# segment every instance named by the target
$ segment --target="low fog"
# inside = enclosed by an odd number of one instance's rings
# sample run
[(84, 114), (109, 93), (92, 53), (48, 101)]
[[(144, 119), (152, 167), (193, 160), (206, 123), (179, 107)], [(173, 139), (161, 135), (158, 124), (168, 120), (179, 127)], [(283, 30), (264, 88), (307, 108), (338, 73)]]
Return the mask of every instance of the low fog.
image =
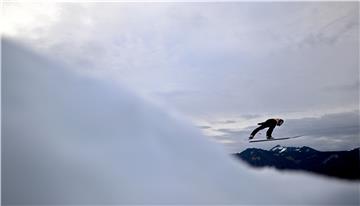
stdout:
[(210, 141), (199, 132), (197, 128), (186, 121), (184, 117), (166, 109), (148, 102), (134, 93), (113, 83), (80, 75), (74, 72), (77, 68), (68, 68), (47, 57), (38, 55), (14, 42), (7, 40), (2, 41), (2, 204), (131, 204), (218, 204), (359, 204), (359, 184), (297, 173), (281, 173), (271, 169), (261, 170), (254, 170), (232, 159), (222, 146)]

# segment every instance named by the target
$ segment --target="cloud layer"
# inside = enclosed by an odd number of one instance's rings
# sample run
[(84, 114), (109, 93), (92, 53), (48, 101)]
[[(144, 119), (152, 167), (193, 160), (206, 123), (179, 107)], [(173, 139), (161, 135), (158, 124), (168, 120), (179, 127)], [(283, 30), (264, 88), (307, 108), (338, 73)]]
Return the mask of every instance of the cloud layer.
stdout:
[[(51, 13), (38, 9), (37, 5), (5, 4), (5, 22), (11, 28), (9, 34), (43, 52), (55, 56), (75, 68), (82, 74), (90, 74), (97, 77), (119, 81), (140, 92), (157, 100), (176, 108), (181, 112), (198, 120), (202, 119), (213, 120), (219, 118), (229, 118), (234, 115), (245, 115), (260, 114), (264, 115), (294, 112), (325, 111), (341, 108), (346, 111), (357, 109), (359, 102), (359, 67), (358, 16), (359, 6), (357, 2), (302, 2), (250, 3), (244, 2), (222, 3), (188, 3), (98, 3), (82, 4), (78, 3), (50, 4)], [(22, 24), (21, 19), (32, 19), (27, 16), (34, 18), (31, 24)], [(22, 14), (24, 18), (19, 18), (18, 13)]]

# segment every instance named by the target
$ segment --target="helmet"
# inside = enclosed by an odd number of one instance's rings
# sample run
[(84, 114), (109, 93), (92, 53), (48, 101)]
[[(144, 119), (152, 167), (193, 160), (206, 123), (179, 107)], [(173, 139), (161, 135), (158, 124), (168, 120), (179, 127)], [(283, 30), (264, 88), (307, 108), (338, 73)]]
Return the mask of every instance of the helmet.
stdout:
[(284, 120), (282, 119), (278, 119), (277, 124), (279, 126), (281, 126), (283, 124)]

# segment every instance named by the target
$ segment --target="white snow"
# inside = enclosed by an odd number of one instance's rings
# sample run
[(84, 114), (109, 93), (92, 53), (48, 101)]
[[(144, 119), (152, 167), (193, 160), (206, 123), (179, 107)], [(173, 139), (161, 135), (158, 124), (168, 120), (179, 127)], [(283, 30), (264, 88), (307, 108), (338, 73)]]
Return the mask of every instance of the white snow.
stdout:
[(2, 205), (19, 204), (35, 205), (44, 204), (179, 204), (358, 204), (358, 184), (338, 181), (295, 173), (280, 173), (273, 170), (254, 170), (233, 159), (218, 145), (209, 141), (200, 132), (181, 117), (161, 107), (155, 106), (138, 97), (134, 93), (105, 82), (78, 76), (70, 68), (66, 69), (59, 63), (50, 61), (48, 58), (39, 56), (3, 39), (2, 47)]
[(285, 151), (286, 151), (287, 148), (282, 148), (279, 153), (281, 153)]
[(286, 151), (287, 148), (279, 145), (278, 145), (274, 147), (270, 150), (274, 152), (279, 151), (277, 152), (281, 153), (285, 151)]
[(340, 157), (336, 154), (334, 154), (330, 156), (322, 162), (322, 164), (326, 164), (333, 159), (336, 159)]
[(271, 149), (271, 151), (275, 151), (281, 149), (283, 147), (279, 145), (276, 146)]

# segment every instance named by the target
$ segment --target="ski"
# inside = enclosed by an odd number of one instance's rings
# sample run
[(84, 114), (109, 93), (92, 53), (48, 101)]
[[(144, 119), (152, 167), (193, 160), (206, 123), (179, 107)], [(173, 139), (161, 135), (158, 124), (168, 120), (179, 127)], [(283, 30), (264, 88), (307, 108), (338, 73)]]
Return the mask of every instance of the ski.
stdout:
[(277, 138), (267, 139), (255, 140), (251, 140), (249, 141), (250, 143), (259, 142), (270, 141), (283, 140), (296, 138), (304, 136), (302, 135), (298, 135), (297, 136), (287, 137)]

